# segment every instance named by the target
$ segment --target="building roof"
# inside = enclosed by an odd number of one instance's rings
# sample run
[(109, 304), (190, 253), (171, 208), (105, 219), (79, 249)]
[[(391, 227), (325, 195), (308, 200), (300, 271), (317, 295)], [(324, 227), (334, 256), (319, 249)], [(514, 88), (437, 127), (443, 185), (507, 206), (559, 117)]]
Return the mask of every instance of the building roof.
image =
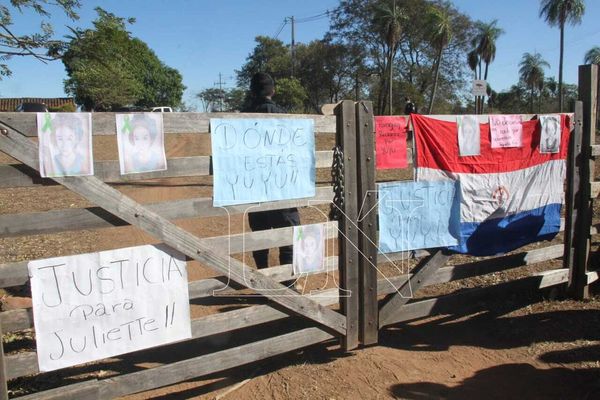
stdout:
[(60, 107), (67, 104), (71, 104), (74, 106), (76, 106), (73, 98), (0, 98), (0, 112), (11, 112), (15, 110), (18, 105), (22, 103), (42, 103), (51, 108)]

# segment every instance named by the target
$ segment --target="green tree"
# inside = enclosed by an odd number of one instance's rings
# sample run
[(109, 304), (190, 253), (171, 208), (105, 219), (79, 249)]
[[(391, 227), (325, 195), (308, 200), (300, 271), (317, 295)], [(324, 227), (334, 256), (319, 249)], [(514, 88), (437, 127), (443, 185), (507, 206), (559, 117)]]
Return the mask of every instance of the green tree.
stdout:
[(600, 65), (600, 47), (596, 46), (595, 46), (586, 52), (584, 59), (585, 64), (595, 64)]
[[(532, 53), (527, 52), (523, 54), (522, 59), (519, 64), (520, 69), (519, 70), (520, 79), (529, 86), (530, 92), (529, 112), (533, 113), (534, 96), (536, 88), (538, 91), (538, 96), (541, 100), (541, 94), (544, 82), (544, 68), (550, 68), (550, 65), (542, 57), (538, 52)], [(540, 103), (538, 109), (542, 107)]]
[[(497, 26), (497, 20), (494, 20), (489, 23), (478, 22), (476, 25), (476, 35), (472, 40), (472, 44), (474, 47), (470, 54), (474, 52), (474, 55), (469, 55), (469, 65), (473, 70), (472, 63), (475, 59), (475, 53), (477, 56), (477, 63), (479, 70), (479, 79), (481, 79), (482, 61), (485, 65), (483, 79), (487, 81), (489, 69), (489, 65), (494, 61), (496, 53), (496, 42), (500, 36), (505, 32)], [(482, 110), (483, 102), (483, 97), (477, 101), (479, 101), (479, 109)], [(472, 56), (474, 60), (470, 60)]]
[(452, 24), (449, 13), (445, 9), (438, 6), (431, 6), (428, 15), (428, 26), (431, 36), (431, 43), (436, 47), (437, 53), (434, 64), (433, 83), (427, 113), (430, 114), (432, 113), (439, 77), (439, 68), (442, 60), (444, 49), (446, 48), (452, 37)]
[(225, 90), (217, 88), (209, 88), (201, 91), (195, 96), (201, 101), (203, 108), (204, 112), (209, 112), (222, 111), (222, 104), (224, 103), (225, 95)]
[(559, 73), (558, 88), (559, 96), (559, 111), (563, 112), (563, 68), (564, 46), (564, 28), (567, 23), (574, 25), (580, 23), (585, 12), (585, 2), (582, 0), (541, 0), (539, 15), (551, 26), (558, 26), (560, 29), (560, 42)]
[(0, 5), (0, 76), (11, 76), (11, 71), (6, 62), (13, 57), (27, 56), (33, 57), (43, 62), (47, 62), (58, 58), (58, 52), (64, 45), (63, 41), (53, 39), (53, 26), (47, 21), (42, 19), (38, 32), (22, 35), (15, 34), (12, 28), (14, 11), (21, 13), (31, 10), (43, 19), (50, 18), (51, 14), (50, 6), (58, 9), (63, 12), (72, 20), (78, 19), (77, 10), (81, 3), (77, 0), (61, 0), (56, 2), (47, 0), (10, 0), (7, 5)]
[(282, 78), (277, 81), (276, 86), (276, 91), (273, 100), (290, 113), (300, 113), (304, 111), (304, 102), (306, 101), (307, 97), (306, 91), (298, 79), (294, 78)]
[[(393, 86), (393, 67), (394, 61), (398, 48), (402, 26), (405, 20), (405, 16), (402, 10), (397, 5), (395, 0), (375, 3), (373, 16), (374, 22), (374, 26), (378, 35), (380, 36), (381, 42), (386, 44), (384, 48), (386, 61), (386, 73), (382, 87), (387, 87), (389, 92), (388, 103), (389, 114), (393, 115), (393, 94), (392, 90)], [(383, 103), (380, 108), (383, 110)]]
[(288, 50), (282, 41), (264, 36), (257, 36), (255, 39), (256, 45), (251, 53), (250, 53), (241, 69), (236, 71), (237, 77), (237, 83), (239, 87), (248, 88), (251, 80), (252, 76), (258, 72), (262, 72), (270, 74), (275, 81), (289, 76), (291, 68), (291, 58)]
[(127, 105), (134, 105), (146, 108), (154, 106), (178, 106), (185, 88), (182, 83), (182, 77), (177, 71), (164, 65), (142, 40), (132, 38), (125, 25), (130, 24), (136, 20), (120, 18), (97, 7), (98, 18), (94, 22), (94, 29), (72, 29), (72, 35), (63, 55), (63, 61), (68, 77), (65, 81), (65, 91), (75, 97), (77, 102), (89, 110), (108, 111)]

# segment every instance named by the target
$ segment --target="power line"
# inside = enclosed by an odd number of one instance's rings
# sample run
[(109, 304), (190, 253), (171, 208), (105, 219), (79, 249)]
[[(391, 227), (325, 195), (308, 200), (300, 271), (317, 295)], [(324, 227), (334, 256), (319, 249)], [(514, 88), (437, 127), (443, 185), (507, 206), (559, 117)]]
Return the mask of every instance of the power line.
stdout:
[(288, 19), (286, 18), (285, 18), (282, 23), (278, 29), (276, 35), (275, 33), (274, 37), (276, 40), (281, 33), (284, 28), (287, 24)]

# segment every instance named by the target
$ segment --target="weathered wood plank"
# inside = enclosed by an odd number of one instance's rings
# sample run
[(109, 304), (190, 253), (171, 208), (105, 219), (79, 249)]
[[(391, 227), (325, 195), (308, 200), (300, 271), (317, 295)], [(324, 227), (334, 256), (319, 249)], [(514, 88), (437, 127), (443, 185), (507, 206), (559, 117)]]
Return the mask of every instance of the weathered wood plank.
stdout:
[[(315, 123), (315, 133), (331, 133), (335, 132), (335, 117), (322, 115), (296, 114), (255, 114), (233, 113), (163, 113), (163, 124), (165, 133), (208, 133), (211, 118), (230, 118), (234, 119), (245, 118), (263, 118), (267, 119), (274, 118), (314, 119)], [(4, 112), (0, 114), (0, 121), (27, 136), (37, 136), (37, 125), (35, 113)], [(103, 112), (92, 113), (92, 130), (94, 135), (115, 135), (117, 130), (115, 119), (115, 113)]]
[[(580, 156), (581, 152), (582, 129), (583, 123), (583, 103), (580, 101), (575, 102), (574, 129), (572, 130), (569, 142), (568, 156), (566, 161), (567, 167), (565, 191), (565, 225), (564, 246), (563, 267), (569, 269), (573, 272), (575, 256), (575, 246), (574, 242), (576, 233), (577, 209), (576, 204), (578, 200), (581, 182), (580, 181), (580, 165), (577, 161)], [(571, 281), (573, 281), (573, 276), (570, 277)]]
[(403, 306), (399, 313), (393, 319), (389, 320), (386, 326), (399, 323), (440, 314), (453, 314), (457, 312), (463, 313), (468, 311), (472, 307), (477, 305), (478, 301), (487, 297), (501, 295), (505, 296), (511, 292), (539, 289), (560, 285), (568, 282), (568, 269), (559, 269), (539, 273), (532, 276), (508, 282), (481, 288), (470, 289), (447, 295), (425, 300), (415, 301)]
[[(324, 307), (313, 301), (261, 274), (235, 259), (215, 252), (203, 244), (198, 238), (94, 177), (67, 177), (54, 179), (64, 186), (118, 217), (140, 228), (175, 249), (225, 275), (242, 285), (248, 280), (252, 285), (254, 290), (293, 312), (325, 326), (341, 334), (346, 334), (346, 318), (334, 311)], [(7, 129), (6, 134), (0, 134), (0, 149), (14, 158), (34, 168), (38, 168), (37, 145), (11, 129)]]
[[(197, 319), (191, 320), (192, 339), (197, 339), (219, 334), (229, 333), (235, 330), (247, 328), (283, 319), (288, 318), (288, 314), (268, 305), (259, 305), (210, 315)], [(27, 352), (5, 357), (8, 367), (8, 372), (7, 379), (14, 379), (23, 376), (35, 374), (39, 372), (36, 352)], [(326, 306), (335, 305), (338, 301), (338, 291), (336, 288), (312, 293), (308, 296), (311, 297), (321, 305)]]
[(591, 148), (591, 156), (599, 156), (600, 154), (600, 145), (592, 145)]
[[(534, 264), (559, 258), (563, 255), (563, 245), (558, 244), (525, 252), (502, 256), (492, 258), (473, 262), (440, 268), (434, 275), (426, 279), (423, 287), (492, 273)], [(378, 280), (378, 295), (395, 293), (397, 288), (404, 284), (413, 274), (395, 276)]]
[(0, 321), (0, 400), (8, 400), (7, 380), (10, 379), (9, 375), (6, 373), (11, 370), (7, 370), (3, 344), (3, 333), (2, 324)]
[(357, 199), (360, 211), (358, 216), (359, 242), (359, 301), (360, 305), (359, 318), (359, 337), (364, 346), (378, 343), (378, 322), (377, 277), (377, 228), (378, 224), (377, 215), (377, 194), (375, 182), (375, 162), (374, 123), (372, 102), (358, 102), (355, 107), (357, 131), (357, 158), (358, 178)]
[(424, 286), (427, 279), (434, 275), (437, 270), (445, 264), (450, 257), (450, 255), (442, 253), (439, 249), (429, 258), (415, 268), (411, 274), (412, 276), (399, 287), (397, 292), (382, 306), (379, 312), (379, 326), (380, 328), (389, 324), (389, 321), (393, 321), (401, 310), (402, 306), (408, 302), (420, 288)]
[(339, 227), (341, 234), (339, 241), (340, 273), (340, 307), (346, 318), (347, 331), (343, 339), (343, 346), (346, 351), (357, 347), (359, 343), (359, 262), (357, 244), (358, 246), (358, 232), (356, 224), (358, 220), (357, 183), (357, 150), (355, 106), (353, 101), (343, 101), (334, 109), (337, 116), (337, 130), (336, 145), (341, 147), (343, 154), (343, 209), (340, 216)]
[(568, 290), (571, 296), (579, 299), (588, 298), (587, 270), (590, 254), (590, 229), (592, 222), (591, 182), (596, 164), (591, 156), (591, 146), (595, 141), (597, 117), (598, 87), (598, 65), (580, 65), (579, 70), (579, 99), (583, 104), (583, 112), (581, 132), (581, 151), (578, 158), (579, 176), (580, 182), (577, 202), (574, 207), (576, 214), (574, 236), (573, 242), (575, 247), (570, 279)]
[[(0, 215), (0, 237), (8, 237), (28, 235), (57, 233), (72, 230), (94, 229), (128, 225), (127, 222), (98, 207), (79, 209), (70, 209), (42, 212)], [(201, 217), (234, 215), (245, 213), (249, 210), (256, 211), (271, 210), (305, 206), (309, 205), (330, 204), (333, 197), (332, 187), (317, 187), (315, 197), (306, 199), (287, 200), (261, 203), (260, 208), (255, 205), (245, 205), (221, 207), (212, 207), (213, 198), (197, 198), (146, 204), (146, 208), (166, 219), (179, 219)]]
[(57, 388), (38, 393), (31, 394), (26, 396), (18, 397), (19, 400), (98, 400), (103, 398), (100, 395), (98, 381), (95, 379), (83, 382)]
[(597, 198), (600, 193), (600, 182), (591, 182), (590, 185), (590, 198), (593, 199)]
[[(192, 157), (185, 157), (171, 158), (167, 159), (167, 170), (136, 174), (120, 175), (119, 161), (98, 161), (94, 163), (94, 168), (95, 176), (104, 181), (113, 183), (120, 182), (132, 182), (151, 179), (181, 177), (204, 176), (211, 175), (211, 169), (212, 157), (208, 156), (196, 156)], [(0, 188), (5, 187), (25, 187), (41, 185), (56, 185), (57, 183), (51, 179), (46, 178), (42, 179), (37, 171), (22, 164), (12, 164), (10, 165), (0, 165)], [(316, 151), (316, 168), (330, 168), (332, 163), (332, 151)]]
[[(180, 134), (189, 133), (209, 133), (210, 118), (229, 118), (233, 119), (248, 118), (255, 119), (259, 118), (270, 119), (274, 118), (274, 115), (264, 114), (230, 113), (163, 113), (163, 124), (165, 133), (176, 133)], [(27, 136), (37, 136), (37, 130), (36, 117), (35, 113), (5, 112), (7, 113), (0, 113), (0, 121)], [(115, 113), (105, 112), (92, 113), (92, 129), (94, 135), (116, 135), (116, 126)], [(336, 125), (335, 116), (330, 116), (299, 114), (278, 114), (276, 118), (299, 119), (313, 119), (315, 123), (315, 133), (334, 133)]]

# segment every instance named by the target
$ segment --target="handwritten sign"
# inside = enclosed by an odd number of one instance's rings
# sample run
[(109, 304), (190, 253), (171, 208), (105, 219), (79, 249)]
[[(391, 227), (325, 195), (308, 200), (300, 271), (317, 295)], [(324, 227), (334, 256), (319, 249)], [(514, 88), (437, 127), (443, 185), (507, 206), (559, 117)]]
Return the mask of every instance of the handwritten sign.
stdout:
[(32, 261), (28, 263), (31, 285), (39, 367), (41, 371), (50, 371), (180, 340), (191, 338), (187, 273), (183, 255), (163, 246), (148, 245), (102, 252)]
[(460, 218), (459, 209), (458, 183), (452, 182), (395, 182), (378, 184), (379, 198), (379, 252), (386, 253), (419, 249), (453, 246), (458, 244)]
[(520, 115), (490, 115), (489, 119), (491, 135), (491, 147), (494, 148), (517, 147), (522, 147), (522, 121)]
[(210, 124), (212, 145), (214, 180), (214, 193), (213, 206), (219, 206), (311, 197), (315, 196), (315, 166), (314, 123), (313, 119), (211, 119)]
[(376, 168), (381, 169), (404, 168), (409, 167), (406, 156), (407, 152), (406, 139), (407, 123), (406, 118), (394, 116), (375, 116), (376, 160)]

